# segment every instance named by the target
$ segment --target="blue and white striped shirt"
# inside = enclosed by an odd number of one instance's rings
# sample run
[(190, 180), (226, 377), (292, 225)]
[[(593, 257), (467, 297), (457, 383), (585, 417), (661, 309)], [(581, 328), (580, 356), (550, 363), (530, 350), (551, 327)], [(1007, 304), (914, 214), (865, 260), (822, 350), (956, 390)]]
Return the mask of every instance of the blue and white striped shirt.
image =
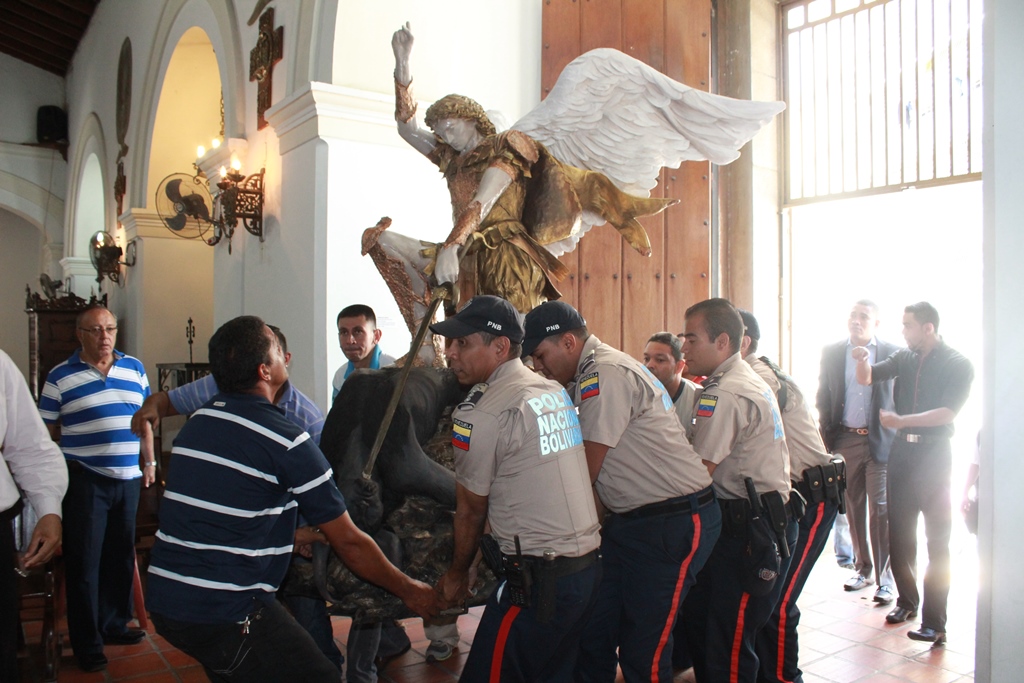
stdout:
[(131, 418), (150, 394), (150, 386), (142, 363), (137, 359), (115, 350), (113, 363), (107, 375), (80, 359), (80, 348), (66, 361), (56, 366), (48, 375), (39, 404), (39, 413), (47, 424), (61, 423), (60, 447), (66, 459), (79, 462), (94, 472), (115, 479), (133, 479), (142, 476), (139, 466), (140, 440), (130, 430)]
[(287, 419), (280, 409), (259, 396), (246, 394), (219, 394), (192, 415), (175, 440), (167, 484), (160, 512), (160, 524), (149, 567), (147, 605), (153, 612), (175, 620), (198, 623), (225, 623), (242, 621), (253, 608), (252, 599), (270, 600), (285, 575), (291, 556), (298, 511), (314, 526), (336, 519), (346, 511), (345, 502), (334, 483), (331, 468), (308, 434)]
[[(308, 433), (315, 444), (319, 445), (325, 417), (317, 405), (289, 382), (286, 382), (284, 392), (276, 404), (282, 410), (287, 418)], [(190, 415), (214, 397), (219, 391), (215, 380), (211, 373), (197, 380), (170, 390), (167, 394), (172, 405), (180, 415)]]

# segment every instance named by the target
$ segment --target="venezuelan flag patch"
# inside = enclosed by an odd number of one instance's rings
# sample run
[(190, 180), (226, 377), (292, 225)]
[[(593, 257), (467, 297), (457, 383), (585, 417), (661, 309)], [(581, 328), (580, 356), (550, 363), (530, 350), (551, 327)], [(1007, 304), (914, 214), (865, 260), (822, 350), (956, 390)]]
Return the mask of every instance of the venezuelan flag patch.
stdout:
[(587, 374), (580, 382), (580, 393), (581, 401), (600, 395), (599, 379), (598, 372)]
[(468, 451), (470, 447), (472, 428), (471, 424), (458, 420), (453, 420), (452, 445), (453, 447), (464, 451)]
[(711, 417), (715, 410), (717, 403), (717, 396), (702, 395), (698, 401), (697, 416), (700, 417)]

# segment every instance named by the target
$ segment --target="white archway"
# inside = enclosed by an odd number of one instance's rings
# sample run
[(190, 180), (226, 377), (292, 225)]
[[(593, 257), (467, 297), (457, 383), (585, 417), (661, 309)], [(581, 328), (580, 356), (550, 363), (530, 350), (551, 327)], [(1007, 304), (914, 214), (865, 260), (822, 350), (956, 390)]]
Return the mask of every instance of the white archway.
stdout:
[[(215, 55), (224, 100), (225, 124), (225, 138), (245, 137), (244, 116), (244, 85), (248, 71), (243, 54), (234, 4), (228, 0), (167, 0), (155, 33), (154, 46), (139, 83), (141, 95), (139, 109), (130, 146), (131, 159), (127, 207), (149, 207), (153, 198), (149, 196), (150, 144), (153, 136), (162, 88), (169, 64), (183, 35), (194, 27), (200, 28), (207, 37)], [(195, 149), (195, 143), (190, 146), (193, 153)]]
[(71, 157), (71, 170), (69, 177), (73, 179), (68, 191), (67, 211), (65, 216), (64, 257), (88, 258), (88, 241), (90, 236), (98, 230), (113, 230), (116, 221), (115, 210), (113, 206), (113, 186), (109, 180), (105, 138), (99, 117), (93, 112), (86, 117), (78, 133), (74, 138), (76, 142)]

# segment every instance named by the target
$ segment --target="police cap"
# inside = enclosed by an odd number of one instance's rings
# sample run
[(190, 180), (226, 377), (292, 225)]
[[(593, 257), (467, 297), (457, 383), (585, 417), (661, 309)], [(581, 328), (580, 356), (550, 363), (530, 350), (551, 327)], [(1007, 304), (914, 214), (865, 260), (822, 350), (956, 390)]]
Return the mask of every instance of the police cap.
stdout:
[(493, 335), (506, 337), (512, 342), (517, 344), (523, 342), (524, 332), (522, 318), (518, 311), (507, 300), (491, 295), (481, 295), (472, 298), (455, 316), (429, 326), (433, 332), (448, 338), (461, 338), (477, 332), (485, 332)]
[(577, 310), (570, 305), (561, 301), (546, 301), (527, 313), (525, 320), (525, 339), (523, 343), (523, 357), (529, 356), (543, 340), (550, 336), (560, 334), (587, 326), (586, 322)]

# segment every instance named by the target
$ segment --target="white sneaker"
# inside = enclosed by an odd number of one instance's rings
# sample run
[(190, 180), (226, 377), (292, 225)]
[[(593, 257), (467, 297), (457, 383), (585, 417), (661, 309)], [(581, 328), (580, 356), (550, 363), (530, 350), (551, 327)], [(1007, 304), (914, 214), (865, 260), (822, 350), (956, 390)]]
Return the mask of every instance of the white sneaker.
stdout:
[(444, 661), (450, 658), (456, 648), (442, 641), (431, 641), (426, 651), (426, 662), (439, 662)]

